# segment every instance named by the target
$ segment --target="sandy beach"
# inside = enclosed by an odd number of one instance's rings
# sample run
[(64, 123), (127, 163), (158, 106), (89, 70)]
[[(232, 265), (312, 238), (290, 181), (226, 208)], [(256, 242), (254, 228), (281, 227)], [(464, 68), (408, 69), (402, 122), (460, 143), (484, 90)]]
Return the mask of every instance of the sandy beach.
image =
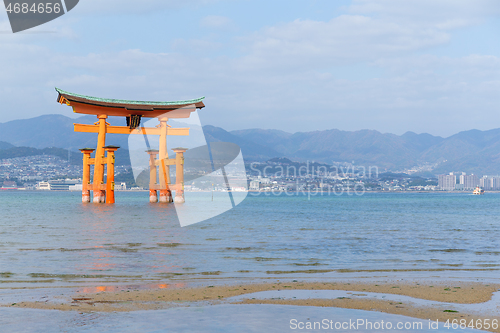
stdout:
[[(380, 282), (374, 283), (337, 281), (333, 282), (303, 282), (294, 280), (287, 282), (244, 284), (210, 285), (199, 287), (148, 289), (142, 290), (125, 290), (117, 292), (76, 293), (68, 297), (60, 297), (45, 301), (23, 302), (1, 305), (10, 307), (59, 310), (66, 311), (93, 312), (115, 312), (162, 309), (182, 306), (205, 305), (212, 305), (225, 303), (238, 304), (273, 304), (307, 306), (324, 307), (335, 307), (364, 310), (403, 315), (415, 318), (432, 320), (442, 322), (465, 319), (467, 322), (487, 319), (491, 320), (495, 319), (500, 320), (500, 314), (495, 317), (479, 315), (475, 313), (456, 312), (452, 310), (444, 310), (439, 306), (420, 306), (413, 304), (380, 299), (364, 299), (356, 297), (372, 293), (409, 296), (418, 300), (425, 300), (458, 304), (479, 304), (491, 300), (493, 294), (500, 289), (500, 285), (493, 284), (454, 282), (445, 282), (441, 281), (433, 283), (407, 282), (398, 283), (390, 282)], [(352, 297), (341, 297), (333, 299), (317, 299), (313, 298), (303, 299), (269, 299), (253, 298), (251, 294), (266, 291), (278, 291), (280, 290), (309, 290), (322, 291), (339, 290), (353, 292)], [(231, 300), (230, 297), (249, 295), (236, 301)], [(488, 329), (493, 332), (500, 332), (500, 329)]]

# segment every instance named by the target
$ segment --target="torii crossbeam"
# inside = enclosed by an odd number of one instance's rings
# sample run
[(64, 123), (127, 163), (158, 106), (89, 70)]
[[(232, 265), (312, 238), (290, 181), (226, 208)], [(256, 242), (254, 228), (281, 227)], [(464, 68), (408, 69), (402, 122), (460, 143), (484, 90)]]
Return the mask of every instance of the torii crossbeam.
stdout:
[[(98, 133), (96, 149), (88, 148), (81, 149), (83, 156), (82, 202), (90, 202), (90, 191), (93, 191), (93, 203), (114, 203), (114, 153), (120, 147), (112, 146), (106, 146), (106, 134), (124, 134), (159, 135), (159, 151), (148, 150), (150, 162), (150, 202), (158, 202), (158, 189), (160, 202), (172, 202), (172, 190), (176, 191), (175, 202), (184, 202), (183, 166), (184, 162), (183, 153), (187, 150), (183, 148), (175, 148), (176, 158), (169, 160), (167, 150), (167, 135), (189, 136), (189, 128), (171, 128), (166, 124), (169, 118), (189, 118), (192, 112), (205, 107), (203, 103), (204, 97), (191, 100), (168, 102), (154, 102), (106, 99), (70, 93), (57, 88), (55, 89), (59, 93), (58, 102), (72, 107), (75, 113), (96, 115), (98, 120), (94, 125), (80, 124), (74, 124), (74, 132)], [(128, 126), (110, 126), (105, 120), (110, 116), (126, 117)], [(159, 127), (140, 127), (141, 117), (156, 118), (160, 121)], [(170, 165), (176, 165), (176, 184), (170, 184)], [(93, 183), (91, 182), (90, 171), (90, 165), (94, 165)], [(107, 179), (104, 184), (104, 173), (106, 167)], [(156, 182), (158, 166), (159, 185)], [(95, 151), (95, 158), (90, 156)]]

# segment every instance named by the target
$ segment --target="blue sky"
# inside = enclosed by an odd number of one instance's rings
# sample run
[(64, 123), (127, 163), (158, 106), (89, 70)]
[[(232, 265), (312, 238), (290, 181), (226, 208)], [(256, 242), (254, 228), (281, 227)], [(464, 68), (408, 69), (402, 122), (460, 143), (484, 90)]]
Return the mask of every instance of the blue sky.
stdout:
[(192, 0), (178, 1), (82, 0), (73, 10), (60, 18), (24, 33), (11, 34), (5, 10), (0, 10), (0, 122), (46, 114), (58, 113), (73, 116), (69, 108), (56, 104), (55, 86), (69, 91), (100, 97), (165, 101), (206, 96), (206, 108), (199, 114), (203, 122), (228, 129), (273, 128), (290, 132), (332, 129), (350, 130), (371, 129), (398, 134), (410, 131), (445, 136), (473, 128), (484, 130), (500, 127), (500, 41), (500, 4), (495, 0), (410, 0), (298, 1)]

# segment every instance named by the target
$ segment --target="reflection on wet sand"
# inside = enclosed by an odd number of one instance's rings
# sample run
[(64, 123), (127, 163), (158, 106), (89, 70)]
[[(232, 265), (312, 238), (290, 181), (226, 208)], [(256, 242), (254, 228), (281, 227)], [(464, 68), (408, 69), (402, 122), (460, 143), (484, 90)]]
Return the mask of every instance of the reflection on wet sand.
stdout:
[(161, 284), (145, 284), (123, 285), (117, 285), (95, 286), (79, 288), (75, 293), (82, 294), (92, 294), (104, 292), (115, 292), (131, 290), (137, 291), (138, 290), (150, 290), (148, 289), (154, 290), (158, 289), (179, 288), (185, 288), (187, 283), (177, 283), (169, 284), (163, 283)]

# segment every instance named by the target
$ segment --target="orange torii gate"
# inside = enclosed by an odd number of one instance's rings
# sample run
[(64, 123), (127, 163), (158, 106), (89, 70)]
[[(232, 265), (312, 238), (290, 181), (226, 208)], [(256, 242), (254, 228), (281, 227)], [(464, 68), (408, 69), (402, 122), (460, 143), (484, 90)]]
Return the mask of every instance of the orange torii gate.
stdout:
[[(167, 124), (168, 118), (189, 118), (192, 112), (204, 107), (203, 98), (191, 100), (171, 102), (153, 102), (105, 99), (71, 93), (55, 88), (59, 94), (57, 102), (73, 107), (74, 113), (96, 115), (98, 120), (94, 125), (80, 124), (74, 124), (74, 132), (98, 133), (97, 149), (87, 148), (81, 149), (83, 156), (82, 202), (90, 202), (90, 191), (93, 191), (93, 203), (114, 203), (114, 171), (115, 153), (119, 146), (105, 146), (106, 134), (124, 134), (159, 135), (159, 150), (148, 150), (150, 171), (150, 202), (157, 202), (159, 193), (159, 202), (172, 202), (172, 190), (176, 191), (175, 202), (184, 202), (184, 178), (183, 171), (184, 160), (183, 153), (188, 149), (182, 148), (175, 148), (176, 158), (169, 159), (167, 149), (167, 135), (178, 135), (185, 136), (189, 135), (189, 128), (170, 128)], [(128, 126), (111, 126), (105, 120), (110, 116), (117, 116), (126, 117)], [(142, 117), (157, 118), (160, 122), (159, 127), (139, 127)], [(176, 165), (176, 184), (170, 184), (170, 165)], [(94, 165), (93, 183), (91, 182), (90, 171), (90, 165)], [(106, 165), (107, 180), (104, 184), (104, 175)], [(90, 156), (95, 150), (95, 158)], [(159, 185), (156, 181), (158, 175)]]

